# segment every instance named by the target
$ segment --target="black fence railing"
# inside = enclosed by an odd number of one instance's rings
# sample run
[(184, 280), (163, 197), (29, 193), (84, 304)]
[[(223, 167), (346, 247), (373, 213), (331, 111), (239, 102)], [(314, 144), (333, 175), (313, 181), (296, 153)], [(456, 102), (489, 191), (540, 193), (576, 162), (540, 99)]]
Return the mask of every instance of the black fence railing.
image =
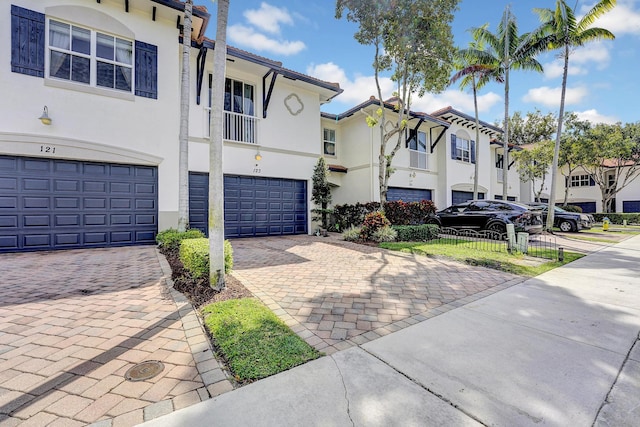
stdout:
[(467, 248), (480, 251), (511, 253), (524, 253), (529, 256), (553, 260), (558, 260), (558, 249), (555, 236), (548, 234), (544, 234), (528, 235), (527, 240), (523, 241), (523, 237), (517, 235), (514, 241), (509, 242), (507, 233), (485, 230), (478, 231), (467, 229), (459, 229), (443, 227), (440, 228), (439, 237), (428, 242), (434, 244), (457, 245), (463, 245)]

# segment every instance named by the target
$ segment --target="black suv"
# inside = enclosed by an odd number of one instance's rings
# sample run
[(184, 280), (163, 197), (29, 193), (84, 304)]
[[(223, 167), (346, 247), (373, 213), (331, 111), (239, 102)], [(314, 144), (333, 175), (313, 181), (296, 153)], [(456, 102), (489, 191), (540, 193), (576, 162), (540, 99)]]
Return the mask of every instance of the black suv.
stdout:
[(453, 205), (436, 213), (429, 222), (437, 224), (443, 227), (449, 227), (462, 229), (485, 230), (505, 233), (507, 224), (514, 224), (516, 232), (527, 232), (533, 234), (541, 233), (543, 229), (543, 222), (540, 210), (533, 210), (526, 205), (515, 202), (508, 202), (497, 200), (474, 200)]
[[(593, 215), (565, 211), (564, 209), (556, 206), (554, 210), (554, 226), (565, 232), (576, 232), (582, 229), (589, 229), (593, 226), (594, 220)], [(537, 203), (531, 203), (530, 206), (534, 209), (541, 209), (543, 220), (546, 225), (548, 206), (549, 205)]]

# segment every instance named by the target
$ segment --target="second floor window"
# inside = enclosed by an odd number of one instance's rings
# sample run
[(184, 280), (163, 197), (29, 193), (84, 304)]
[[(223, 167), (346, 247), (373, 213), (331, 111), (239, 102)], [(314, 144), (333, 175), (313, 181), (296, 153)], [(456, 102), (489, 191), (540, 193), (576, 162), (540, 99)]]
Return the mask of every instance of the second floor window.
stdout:
[(254, 95), (255, 91), (253, 85), (247, 84), (241, 81), (225, 78), (225, 91), (224, 110), (250, 116), (255, 116), (254, 105)]
[(570, 181), (569, 183), (570, 187), (577, 187), (590, 186), (591, 184), (591, 180), (589, 175), (574, 175), (570, 177)]
[(324, 155), (336, 156), (336, 137), (335, 130), (325, 128), (323, 131), (323, 135)]
[[(224, 105), (224, 119), (223, 139), (231, 141), (258, 144), (258, 120), (255, 116), (255, 87), (242, 81), (226, 78), (225, 82)], [(210, 123), (211, 117), (211, 109), (213, 93), (213, 75), (209, 74), (208, 108), (207, 109), (208, 119), (207, 123)], [(207, 124), (205, 134), (209, 136), (209, 127)]]
[(451, 134), (451, 155), (452, 159), (470, 163), (475, 163), (475, 153), (476, 145), (475, 141), (473, 141)]
[(427, 169), (427, 142), (426, 133), (418, 131), (414, 133), (409, 141), (410, 159), (410, 167), (414, 168), (423, 169)]
[(49, 77), (71, 81), (88, 85), (114, 89), (127, 92), (132, 92), (133, 46), (134, 42), (51, 19), (49, 23)]

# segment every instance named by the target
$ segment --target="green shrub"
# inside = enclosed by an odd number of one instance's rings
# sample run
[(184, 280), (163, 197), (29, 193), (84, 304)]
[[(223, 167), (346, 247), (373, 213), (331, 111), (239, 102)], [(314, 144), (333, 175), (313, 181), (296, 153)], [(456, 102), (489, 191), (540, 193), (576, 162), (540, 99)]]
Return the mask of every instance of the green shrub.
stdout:
[(385, 226), (378, 229), (373, 232), (370, 238), (373, 241), (378, 243), (385, 242), (391, 242), (395, 241), (397, 237), (397, 233), (391, 226)]
[(413, 225), (424, 224), (429, 216), (437, 211), (433, 202), (429, 200), (423, 200), (419, 202), (409, 202), (397, 201), (387, 202), (384, 207), (385, 215), (392, 225)]
[[(209, 239), (205, 238), (197, 238), (195, 239), (185, 239), (181, 242), (179, 256), (186, 270), (189, 271), (193, 278), (198, 279), (209, 275)], [(233, 266), (233, 250), (229, 241), (225, 239), (224, 247), (225, 273), (229, 273)]]
[(203, 238), (204, 234), (200, 230), (196, 229), (190, 229), (183, 232), (180, 232), (173, 228), (169, 228), (158, 233), (156, 237), (156, 241), (159, 247), (163, 249), (170, 250), (177, 250), (180, 246), (181, 240), (188, 239)]
[(610, 218), (609, 219), (612, 224), (622, 225), (624, 220), (627, 220), (627, 224), (640, 224), (640, 213), (595, 213), (591, 215), (593, 215), (596, 222), (602, 222), (604, 217)]
[(564, 206), (559, 206), (563, 209), (568, 212), (572, 212), (581, 213), (583, 212), (582, 208), (580, 206), (572, 205), (568, 205)]
[(422, 225), (394, 226), (392, 227), (397, 233), (397, 241), (417, 242), (428, 241), (438, 238), (439, 229), (438, 225), (432, 224), (424, 224)]
[(342, 234), (343, 239), (347, 241), (357, 241), (361, 238), (360, 237), (361, 228), (352, 226), (345, 230)]
[(374, 232), (383, 227), (391, 225), (386, 217), (383, 213), (379, 211), (375, 211), (367, 214), (365, 218), (361, 228), (360, 237), (365, 240), (370, 240)]
[(380, 209), (380, 203), (376, 202), (350, 204), (338, 205), (333, 207), (331, 225), (330, 229), (333, 231), (344, 231), (351, 227), (358, 227), (363, 223), (365, 215), (368, 213), (376, 211)]

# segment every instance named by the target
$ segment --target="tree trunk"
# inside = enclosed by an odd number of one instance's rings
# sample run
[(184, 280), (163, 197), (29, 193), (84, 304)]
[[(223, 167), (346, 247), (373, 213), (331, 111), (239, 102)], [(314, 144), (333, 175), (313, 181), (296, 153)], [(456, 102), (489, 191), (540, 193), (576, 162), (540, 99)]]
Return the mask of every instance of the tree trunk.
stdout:
[(472, 75), (472, 85), (474, 102), (475, 120), (476, 132), (475, 155), (474, 173), (473, 186), (473, 199), (476, 200), (478, 199), (479, 164), (480, 162), (479, 158), (480, 144), (479, 117), (477, 97), (477, 89), (476, 84), (475, 75)]
[(505, 110), (504, 127), (503, 150), (503, 200), (508, 201), (508, 183), (509, 161), (509, 148), (508, 144), (509, 138), (509, 82), (510, 60), (510, 53), (509, 49), (510, 45), (508, 26), (507, 27), (506, 34), (505, 38), (506, 38), (504, 49), (505, 73)]
[(223, 160), (222, 156), (223, 140), (224, 89), (226, 68), (226, 38), (229, 4), (229, 0), (218, 0), (217, 15), (217, 26), (214, 56), (214, 61), (210, 134), (209, 196), (208, 219), (209, 243), (210, 277), (210, 286), (219, 290), (224, 288), (225, 284), (224, 255), (224, 210), (223, 187)]
[(192, 8), (193, 4), (192, 0), (185, 1), (183, 36), (182, 59), (181, 86), (180, 115), (179, 144), (179, 190), (178, 223), (178, 231), (182, 232), (186, 230), (188, 226), (189, 217), (188, 200), (189, 195), (188, 176), (188, 147), (190, 92), (190, 61), (191, 39), (192, 17)]
[(554, 222), (554, 215), (555, 197), (558, 172), (558, 164), (560, 145), (562, 130), (564, 110), (566, 89), (569, 60), (569, 44), (567, 40), (564, 47), (564, 63), (560, 105), (558, 120), (558, 124), (554, 149), (554, 152), (551, 171), (551, 185), (546, 226), (546, 230), (552, 230)]

